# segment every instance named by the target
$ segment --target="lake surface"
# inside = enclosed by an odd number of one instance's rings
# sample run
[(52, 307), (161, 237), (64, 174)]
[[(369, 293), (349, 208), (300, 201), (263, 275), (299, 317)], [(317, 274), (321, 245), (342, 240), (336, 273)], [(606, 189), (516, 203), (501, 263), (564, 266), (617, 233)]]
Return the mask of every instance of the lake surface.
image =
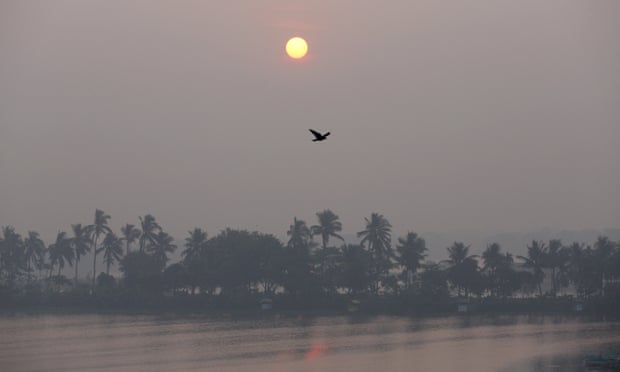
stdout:
[(0, 315), (0, 371), (141, 370), (169, 371), (209, 370), (224, 371), (516, 371), (582, 371), (581, 358), (586, 353), (620, 352), (620, 323), (537, 316), (481, 317), (459, 317), (420, 319), (397, 317), (338, 317), (282, 319), (275, 317), (256, 320), (238, 320), (189, 317), (129, 315)]

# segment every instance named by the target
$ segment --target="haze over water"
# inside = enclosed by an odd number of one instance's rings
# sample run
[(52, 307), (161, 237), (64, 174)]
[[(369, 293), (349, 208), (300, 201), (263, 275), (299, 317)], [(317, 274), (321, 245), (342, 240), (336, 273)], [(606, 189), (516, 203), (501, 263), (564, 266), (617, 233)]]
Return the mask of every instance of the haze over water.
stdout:
[(292, 371), (457, 371), (522, 371), (581, 370), (581, 358), (586, 353), (608, 352), (620, 346), (620, 322), (585, 322), (570, 318), (531, 316), (512, 317), (419, 319), (388, 317), (359, 319), (342, 317), (307, 319), (219, 320), (157, 316), (92, 315), (44, 315), (40, 316), (3, 316), (0, 320), (0, 370), (13, 371), (145, 370)]

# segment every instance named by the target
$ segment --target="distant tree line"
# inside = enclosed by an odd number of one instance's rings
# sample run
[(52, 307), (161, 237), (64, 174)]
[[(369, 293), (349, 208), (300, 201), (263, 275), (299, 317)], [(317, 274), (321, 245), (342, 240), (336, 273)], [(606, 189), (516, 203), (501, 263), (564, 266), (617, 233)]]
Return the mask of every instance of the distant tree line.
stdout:
[[(567, 245), (559, 240), (533, 241), (527, 247), (527, 256), (517, 256), (504, 252), (498, 243), (489, 244), (480, 256), (470, 254), (470, 246), (458, 241), (446, 248), (447, 258), (439, 262), (427, 261), (426, 241), (412, 231), (392, 242), (392, 225), (382, 214), (372, 213), (358, 233), (360, 244), (348, 244), (340, 234), (342, 225), (337, 215), (329, 209), (316, 213), (316, 226), (295, 217), (287, 232), (288, 242), (282, 242), (273, 235), (243, 230), (226, 229), (211, 238), (200, 227), (189, 231), (184, 241), (181, 262), (169, 263), (169, 255), (177, 249), (173, 239), (151, 214), (139, 217), (139, 225), (125, 224), (117, 235), (109, 226), (110, 215), (96, 209), (91, 225), (73, 224), (69, 233), (60, 230), (52, 244), (45, 244), (36, 231), (29, 231), (23, 237), (10, 226), (3, 227), (0, 239), (0, 296), (4, 298), (61, 293), (72, 293), (109, 298), (120, 296), (246, 298), (283, 296), (293, 302), (307, 300), (318, 301), (336, 298), (376, 297), (415, 298), (432, 301), (451, 299), (531, 297), (554, 297), (569, 293), (582, 298), (620, 298), (620, 244), (602, 236), (590, 245), (577, 242)], [(79, 279), (78, 262), (89, 253), (93, 253), (93, 274), (88, 282)], [(72, 279), (65, 277), (62, 272), (66, 266), (75, 268)], [(110, 276), (110, 268), (117, 264), (122, 277)], [(105, 272), (97, 266), (98, 256), (103, 258)]]

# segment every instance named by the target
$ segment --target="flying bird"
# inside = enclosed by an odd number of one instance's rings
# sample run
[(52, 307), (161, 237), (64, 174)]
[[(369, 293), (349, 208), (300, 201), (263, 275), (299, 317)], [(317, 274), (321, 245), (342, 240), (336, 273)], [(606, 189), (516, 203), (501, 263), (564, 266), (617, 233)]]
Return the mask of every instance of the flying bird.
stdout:
[(322, 134), (312, 129), (309, 129), (309, 131), (313, 134), (315, 138), (311, 140), (314, 142), (318, 141), (322, 141), (326, 139), (330, 134), (330, 132), (326, 132), (325, 134)]

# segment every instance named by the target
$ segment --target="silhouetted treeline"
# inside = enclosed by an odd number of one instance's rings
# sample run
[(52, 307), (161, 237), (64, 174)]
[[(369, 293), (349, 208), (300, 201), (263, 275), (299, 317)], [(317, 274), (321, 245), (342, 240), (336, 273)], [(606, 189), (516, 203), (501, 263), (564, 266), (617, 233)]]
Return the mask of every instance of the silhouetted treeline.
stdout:
[[(169, 263), (169, 255), (178, 248), (152, 215), (140, 216), (138, 225), (126, 224), (117, 235), (109, 226), (110, 216), (96, 209), (92, 224), (72, 224), (70, 234), (61, 230), (51, 244), (45, 244), (34, 230), (22, 236), (9, 226), (3, 227), (0, 239), (0, 297), (6, 302), (35, 299), (41, 303), (50, 298), (61, 296), (87, 302), (95, 298), (100, 304), (176, 298), (179, 302), (203, 299), (209, 303), (247, 304), (260, 298), (277, 298), (282, 304), (290, 307), (322, 304), (340, 306), (362, 298), (387, 299), (402, 306), (420, 306), (470, 299), (553, 298), (569, 295), (578, 298), (620, 302), (620, 245), (602, 236), (590, 245), (577, 242), (567, 245), (559, 240), (532, 241), (525, 256), (513, 256), (495, 243), (488, 245), (480, 256), (470, 254), (470, 247), (459, 241), (446, 248), (446, 259), (438, 262), (426, 261), (426, 241), (412, 231), (393, 243), (390, 222), (382, 214), (372, 213), (358, 233), (360, 244), (347, 244), (339, 233), (343, 228), (338, 216), (328, 209), (317, 213), (317, 224), (311, 226), (295, 217), (287, 232), (288, 242), (282, 242), (273, 235), (242, 230), (227, 229), (212, 237), (199, 227), (189, 231), (182, 248), (182, 261)], [(93, 274), (88, 281), (79, 280), (78, 263), (88, 252), (93, 254)], [(76, 268), (72, 279), (61, 274), (66, 266)], [(122, 277), (110, 276), (110, 268), (117, 264)], [(103, 256), (104, 268), (97, 267), (97, 256)]]

